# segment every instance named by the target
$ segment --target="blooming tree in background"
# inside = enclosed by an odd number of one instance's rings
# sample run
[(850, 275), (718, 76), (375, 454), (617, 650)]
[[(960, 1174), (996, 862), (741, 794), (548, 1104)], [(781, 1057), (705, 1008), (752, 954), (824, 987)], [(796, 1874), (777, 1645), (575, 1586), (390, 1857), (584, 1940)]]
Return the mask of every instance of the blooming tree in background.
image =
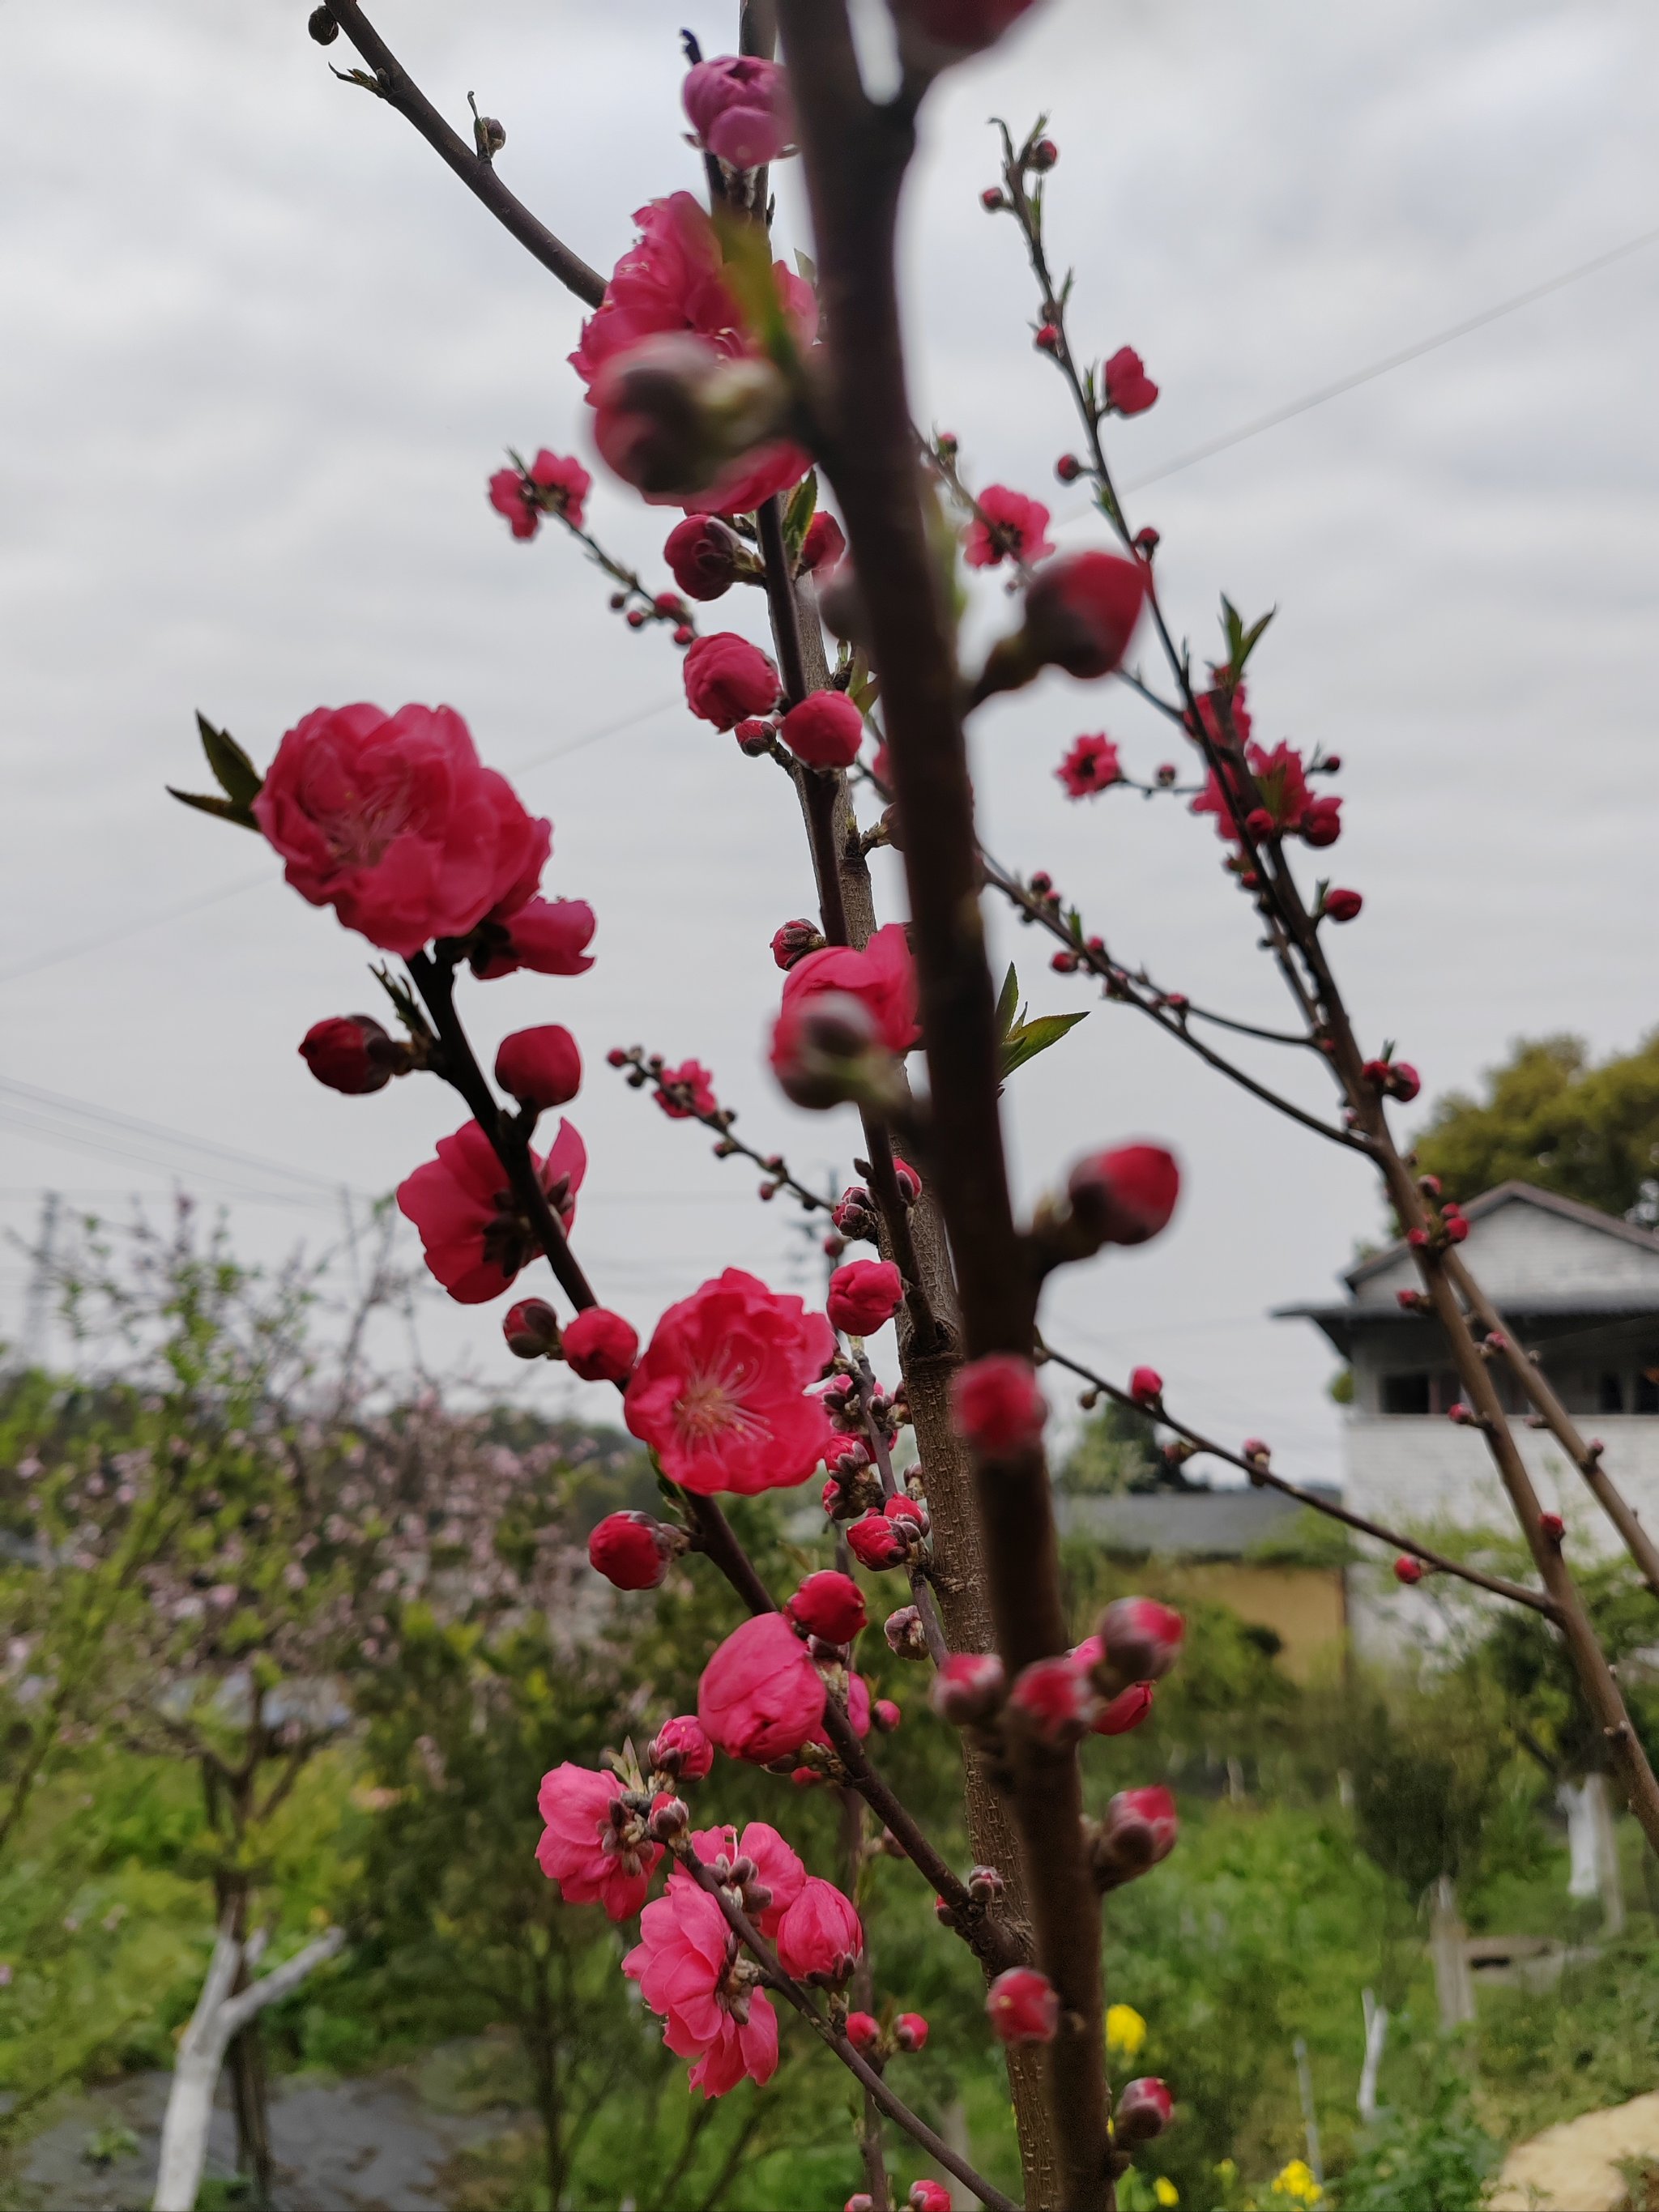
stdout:
[[(973, 489), (956, 438), (919, 432), (908, 402), (893, 238), (919, 111), (943, 71), (995, 44), (1035, 0), (890, 0), (900, 66), (890, 94), (866, 88), (842, 0), (742, 0), (735, 53), (705, 58), (688, 34), (686, 187), (636, 210), (636, 240), (607, 279), (516, 199), (495, 167), (506, 133), (475, 110), (471, 144), (444, 122), (353, 0), (324, 0), (310, 34), (357, 52), (344, 76), (403, 114), (527, 250), (591, 309), (572, 360), (602, 463), (672, 521), (663, 550), (674, 588), (654, 589), (586, 530), (587, 469), (547, 449), (491, 477), (488, 500), (521, 541), (557, 525), (611, 579), (612, 609), (681, 650), (689, 711), (793, 789), (817, 911), (777, 927), (770, 1071), (797, 1106), (858, 1111), (863, 1179), (831, 1204), (742, 1138), (704, 1066), (618, 1048), (613, 1067), (824, 1224), (835, 1268), (823, 1314), (710, 1255), (708, 1279), (654, 1322), (611, 1310), (579, 1258), (583, 1142), (561, 1112), (584, 1080), (574, 1040), (552, 1022), (507, 1038), (489, 1081), (467, 1038), (461, 989), (520, 969), (574, 980), (592, 964), (593, 909), (547, 883), (552, 842), (449, 708), (320, 707), (295, 721), (264, 775), (226, 733), (202, 724), (222, 794), (188, 802), (264, 834), (298, 892), (402, 964), (377, 969), (392, 1012), (320, 1021), (300, 1046), (313, 1075), (349, 1095), (423, 1072), (454, 1090), (468, 1116), (399, 1187), (432, 1273), (462, 1303), (507, 1300), (526, 1269), (551, 1271), (504, 1313), (506, 1347), (616, 1388), (626, 1427), (650, 1449), (667, 1500), (661, 1515), (615, 1514), (593, 1533), (591, 1563), (623, 1592), (653, 1588), (688, 1554), (730, 1583), (750, 1616), (706, 1658), (696, 1714), (665, 1715), (642, 1750), (540, 1777), (541, 1866), (566, 1897), (639, 1928), (622, 1965), (705, 2095), (772, 2076), (789, 2016), (833, 2051), (861, 2087), (862, 2208), (893, 2205), (886, 2142), (894, 2129), (988, 2206), (1012, 2202), (909, 2109), (891, 2079), (928, 2027), (884, 1999), (853, 1896), (866, 1820), (933, 1890), (943, 1940), (969, 1944), (985, 1971), (986, 2032), (1005, 2045), (1028, 2205), (1091, 2212), (1178, 2108), (1161, 2081), (1111, 2081), (1099, 1935), (1103, 1897), (1154, 1869), (1177, 1842), (1169, 1793), (1127, 1789), (1086, 1820), (1079, 1761), (1144, 1720), (1182, 1644), (1180, 1617), (1146, 1599), (1118, 1600), (1093, 1624), (1066, 1618), (1045, 1452), (1044, 1364), (1165, 1425), (1177, 1460), (1204, 1450), (1382, 1540), (1406, 1580), (1449, 1573), (1540, 1613), (1563, 1641), (1634, 1812), (1659, 1847), (1659, 1794), (1578, 1595), (1557, 1516), (1541, 1511), (1498, 1394), (1497, 1367), (1562, 1443), (1659, 1594), (1659, 1560), (1601, 1462), (1462, 1262), (1463, 1217), (1395, 1141), (1387, 1106), (1417, 1095), (1418, 1073), (1389, 1047), (1362, 1044), (1332, 968), (1331, 930), (1360, 916), (1360, 893), (1297, 871), (1340, 839), (1340, 761), (1256, 734), (1247, 682), (1266, 628), (1224, 601), (1218, 658), (1196, 666), (1161, 603), (1156, 529), (1134, 525), (1116, 491), (1105, 438), (1159, 394), (1132, 346), (1096, 361), (1072, 336), (1073, 287), (1050, 267), (1044, 218), (1054, 143), (1002, 130), (998, 176), (981, 198), (1030, 262), (1035, 351), (1078, 435), (1055, 476), (1099, 517), (1101, 544), (1056, 553), (1046, 505), (1003, 484)], [(1024, 1223), (1010, 1199), (999, 1098), (1006, 1081), (1081, 1016), (1027, 1017), (987, 965), (981, 907), (989, 896), (1054, 940), (1051, 967), (1146, 1018), (1212, 1071), (1376, 1170), (1420, 1267), (1412, 1308), (1433, 1313), (1531, 1551), (1537, 1586), (1490, 1576), (1298, 1490), (1256, 1438), (1231, 1451), (1183, 1423), (1149, 1365), (1116, 1384), (1042, 1339), (1038, 1309), (1048, 1274), (1158, 1236), (1176, 1210), (1181, 1174), (1166, 1149), (1079, 1129), (1081, 1155)], [(1175, 757), (1136, 772), (1106, 732), (1079, 735), (1048, 768), (1078, 803), (1126, 790), (1188, 805), (1292, 1000), (1284, 1031), (1232, 1022), (1119, 957), (1046, 874), (1004, 867), (975, 815), (963, 730), (981, 704), (1050, 670), (1127, 684), (1168, 720)], [(901, 1719), (860, 1678), (857, 1649), (884, 1588), (885, 1641), (925, 1674), (936, 1723), (959, 1730), (972, 1868), (950, 1866), (884, 1778), (873, 1743)], [(791, 1594), (763, 1583), (719, 1501), (817, 1483), (824, 1512), (822, 1561)], [(788, 1841), (790, 1783), (840, 1790), (854, 1814), (848, 1867), (810, 1869)], [(1237, 1030), (1323, 1065), (1332, 1103), (1316, 1111), (1229, 1057)], [(1006, 580), (1014, 612), (979, 665), (959, 649), (960, 562)], [(697, 1826), (718, 1811), (721, 1758), (778, 1774), (777, 1824)], [(783, 254), (770, 239), (770, 166), (800, 159), (815, 234)], [(878, 916), (867, 856), (886, 844), (903, 858), (908, 921)], [(760, 592), (769, 651), (704, 611)], [(878, 1381), (866, 1341), (892, 1325), (899, 1380)], [(939, 2212), (950, 2191), (924, 2177), (902, 2202)]]

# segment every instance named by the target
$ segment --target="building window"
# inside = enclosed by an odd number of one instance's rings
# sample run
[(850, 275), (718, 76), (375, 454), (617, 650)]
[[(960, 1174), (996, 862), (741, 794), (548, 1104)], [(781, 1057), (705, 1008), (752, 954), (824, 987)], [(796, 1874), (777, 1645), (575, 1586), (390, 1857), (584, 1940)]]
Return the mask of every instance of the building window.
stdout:
[(1425, 1371), (1385, 1374), (1382, 1378), (1381, 1403), (1384, 1415), (1427, 1416), (1431, 1410), (1431, 1377)]
[(1598, 1379), (1598, 1395), (1597, 1412), (1605, 1414), (1619, 1414), (1624, 1412), (1624, 1391), (1622, 1376), (1615, 1373), (1602, 1372)]

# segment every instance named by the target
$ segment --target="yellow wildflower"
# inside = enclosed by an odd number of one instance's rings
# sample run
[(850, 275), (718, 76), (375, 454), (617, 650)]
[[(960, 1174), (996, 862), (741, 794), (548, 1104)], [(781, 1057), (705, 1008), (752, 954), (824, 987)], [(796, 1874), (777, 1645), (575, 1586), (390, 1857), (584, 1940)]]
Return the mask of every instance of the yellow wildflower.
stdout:
[(1139, 2053), (1146, 2039), (1147, 2025), (1144, 2018), (1131, 2006), (1121, 2002), (1109, 2005), (1105, 2016), (1105, 2029), (1108, 2049), (1113, 2055), (1132, 2059)]
[(1302, 2159), (1293, 2159), (1274, 2178), (1272, 2186), (1274, 2195), (1302, 2206), (1312, 2207), (1322, 2202), (1323, 2192), (1309, 2166)]
[(1159, 2176), (1155, 2179), (1153, 2185), (1153, 2194), (1158, 2205), (1164, 2207), (1172, 2207), (1179, 2204), (1179, 2196), (1176, 2188), (1166, 2177)]

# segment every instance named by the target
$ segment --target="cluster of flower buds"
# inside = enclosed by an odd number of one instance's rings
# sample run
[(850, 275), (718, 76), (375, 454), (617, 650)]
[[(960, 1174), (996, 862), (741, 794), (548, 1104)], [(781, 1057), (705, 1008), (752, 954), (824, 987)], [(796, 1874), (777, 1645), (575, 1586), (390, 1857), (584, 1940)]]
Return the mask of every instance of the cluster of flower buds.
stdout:
[(879, 1510), (870, 1511), (847, 1527), (845, 1541), (855, 1559), (868, 1570), (878, 1571), (908, 1565), (921, 1558), (926, 1551), (929, 1524), (925, 1504), (906, 1494), (887, 1498)]
[(895, 2054), (912, 2055), (923, 2050), (929, 2038), (929, 2023), (921, 2014), (904, 2012), (891, 2019), (885, 2027), (869, 2013), (855, 2010), (848, 2014), (843, 2033), (854, 2050), (879, 2067)]
[(629, 1590), (653, 1589), (661, 1585), (673, 1560), (687, 1549), (688, 1540), (683, 1531), (641, 1511), (629, 1510), (609, 1514), (596, 1525), (588, 1540), (589, 1563), (617, 1588)]
[(1420, 1079), (1415, 1067), (1409, 1063), (1396, 1060), (1389, 1054), (1364, 1062), (1362, 1072), (1365, 1079), (1380, 1095), (1394, 1098), (1404, 1104), (1416, 1099), (1421, 1089)]
[(833, 1452), (830, 1462), (830, 1472), (821, 1493), (821, 1503), (827, 1516), (834, 1522), (851, 1522), (872, 1510), (879, 1514), (884, 1498), (880, 1475), (865, 1443), (852, 1439)]
[(1396, 1302), (1401, 1310), (1408, 1313), (1422, 1315), (1432, 1312), (1432, 1300), (1421, 1290), (1402, 1289), (1396, 1292)]
[(1174, 1798), (1166, 1787), (1155, 1785), (1119, 1792), (1112, 1797), (1091, 1842), (1091, 1865), (1097, 1886), (1103, 1891), (1118, 1887), (1144, 1875), (1170, 1855), (1178, 1838), (1179, 1823)]
[(425, 1044), (396, 1040), (374, 1018), (359, 1014), (326, 1018), (311, 1026), (298, 1048), (313, 1076), (325, 1085), (345, 1095), (366, 1095), (380, 1090), (394, 1078), (428, 1064)]

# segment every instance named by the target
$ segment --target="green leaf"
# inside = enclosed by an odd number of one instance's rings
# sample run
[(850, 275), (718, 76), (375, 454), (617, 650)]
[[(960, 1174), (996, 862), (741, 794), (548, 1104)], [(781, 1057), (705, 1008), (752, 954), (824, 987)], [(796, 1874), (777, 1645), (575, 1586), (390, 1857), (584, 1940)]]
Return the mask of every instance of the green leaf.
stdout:
[(257, 832), (259, 825), (249, 810), (231, 799), (213, 795), (191, 794), (168, 785), (167, 792), (182, 804)]
[(1079, 1022), (1087, 1018), (1087, 1010), (1073, 1014), (1042, 1017), (1018, 1024), (1002, 1038), (1001, 1079), (1005, 1082), (1016, 1070), (1056, 1043)]
[(1221, 601), (1223, 624), (1228, 647), (1228, 665), (1235, 682), (1241, 677), (1254, 649), (1276, 614), (1276, 607), (1248, 626), (1224, 594)]
[(726, 285), (738, 302), (746, 325), (768, 356), (781, 367), (792, 369), (796, 364), (796, 338), (781, 300), (771, 258), (769, 240), (763, 227), (728, 210), (717, 210), (714, 219), (720, 248)]
[(816, 510), (818, 488), (816, 471), (811, 471), (791, 496), (785, 514), (784, 525), (786, 541), (792, 556), (798, 557)]
[(1011, 963), (1002, 984), (996, 1008), (996, 1017), (999, 1037), (1006, 1039), (1014, 1025), (1018, 1009), (1018, 987), (1015, 966)]
[(214, 727), (198, 710), (196, 717), (204, 750), (212, 772), (228, 798), (243, 808), (250, 807), (263, 788), (263, 778), (246, 753), (227, 732)]

